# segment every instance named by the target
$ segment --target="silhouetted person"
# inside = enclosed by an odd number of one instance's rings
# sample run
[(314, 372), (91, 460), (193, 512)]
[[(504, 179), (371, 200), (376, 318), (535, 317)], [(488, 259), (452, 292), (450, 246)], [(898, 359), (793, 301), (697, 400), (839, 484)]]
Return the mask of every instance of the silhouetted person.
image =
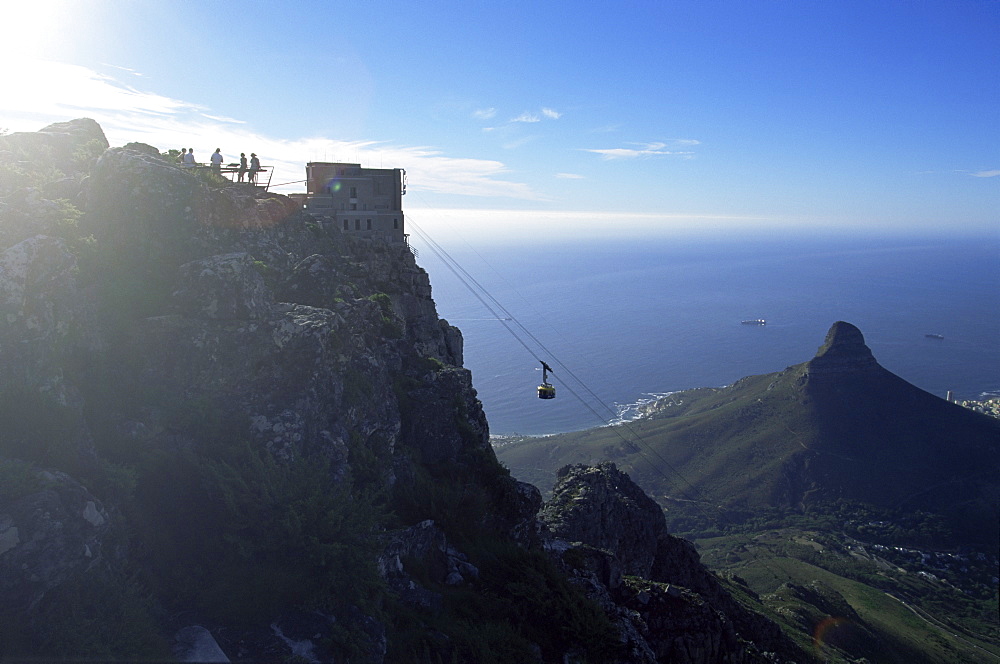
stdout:
[(238, 172), (238, 182), (243, 182), (248, 169), (248, 165), (247, 160), (245, 153), (240, 153), (240, 162)]
[(187, 150), (186, 148), (182, 148), (177, 158), (177, 162), (183, 165), (185, 163)]
[(256, 185), (256, 181), (257, 173), (260, 169), (260, 162), (255, 153), (251, 153), (248, 181), (251, 184)]
[(221, 167), (224, 159), (221, 153), (221, 148), (217, 148), (210, 158), (211, 164), (211, 168), (213, 173), (221, 175)]
[(188, 150), (187, 154), (183, 156), (183, 165), (186, 167), (191, 168), (196, 166), (196, 164), (193, 152), (193, 148)]

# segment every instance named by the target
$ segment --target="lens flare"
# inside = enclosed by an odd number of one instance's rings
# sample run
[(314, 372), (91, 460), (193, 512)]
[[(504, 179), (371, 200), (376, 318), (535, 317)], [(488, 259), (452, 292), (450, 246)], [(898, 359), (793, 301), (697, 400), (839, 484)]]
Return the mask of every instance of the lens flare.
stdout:
[(842, 625), (848, 625), (852, 622), (849, 619), (841, 617), (827, 617), (816, 625), (813, 636), (813, 644), (817, 655), (821, 655), (825, 647), (825, 642), (830, 632)]

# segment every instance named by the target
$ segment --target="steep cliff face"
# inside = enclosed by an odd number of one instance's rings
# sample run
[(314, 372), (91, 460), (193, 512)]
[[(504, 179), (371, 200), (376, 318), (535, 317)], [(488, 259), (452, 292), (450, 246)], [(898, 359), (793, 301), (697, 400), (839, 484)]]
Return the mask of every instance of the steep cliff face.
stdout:
[[(462, 359), (462, 334), (437, 316), (429, 281), (407, 246), (352, 239), (314, 224), (287, 198), (229, 185), (176, 167), (150, 146), (135, 144), (109, 149), (96, 122), (75, 120), (34, 133), (0, 137), (0, 153), (26, 173), (24, 187), (0, 191), (0, 485), (0, 587), (7, 592), (0, 613), (18, 618), (1, 631), (6, 651), (51, 654), (47, 621), (61, 614), (51, 598), (59, 586), (115, 583), (136, 573), (154, 596), (152, 612), (192, 612), (198, 620), (251, 622), (298, 605), (323, 609), (350, 633), (348, 652), (364, 651), (376, 662), (384, 651), (386, 623), (362, 616), (379, 611), (377, 567), (378, 532), (429, 519), (506, 533), (530, 519), (540, 499), (499, 467), (488, 441), (488, 425)], [(238, 616), (239, 596), (203, 598), (241, 592), (241, 586), (259, 584), (269, 606)], [(459, 508), (427, 495), (428, 488), (450, 477), (467, 488), (446, 492), (451, 501), (475, 494)], [(64, 190), (67, 177), (79, 185), (71, 200), (44, 197)], [(73, 208), (56, 220), (38, 212), (58, 203)], [(241, 636), (231, 647), (252, 657)]]
[(790, 659), (802, 661), (807, 657), (783, 635), (776, 624), (740, 606), (723, 588), (718, 579), (702, 565), (692, 543), (668, 534), (662, 509), (613, 463), (606, 462), (596, 466), (574, 465), (561, 468), (550, 499), (538, 515), (550, 536), (546, 546), (580, 585), (614, 617), (633, 662), (672, 662), (696, 664), (714, 662), (764, 662)]
[(428, 277), (407, 246), (353, 238), (317, 224), (289, 200), (179, 168), (142, 143), (109, 149), (97, 123), (75, 120), (32, 134), (0, 137), (0, 167), (19, 176), (0, 185), (0, 657), (278, 661), (297, 656), (309, 661), (644, 662), (766, 661), (745, 642), (749, 620), (700, 564), (690, 545), (667, 534), (660, 509), (615, 467), (567, 470), (557, 499), (535, 520), (542, 501), (538, 489), (512, 479), (490, 447), (487, 421), (462, 359), (462, 333), (438, 317)]

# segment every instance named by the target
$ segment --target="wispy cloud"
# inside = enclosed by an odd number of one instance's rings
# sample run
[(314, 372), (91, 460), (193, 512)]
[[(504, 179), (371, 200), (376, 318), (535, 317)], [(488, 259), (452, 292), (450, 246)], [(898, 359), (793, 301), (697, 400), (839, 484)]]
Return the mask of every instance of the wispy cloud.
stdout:
[(988, 170), (976, 172), (970, 174), (975, 177), (985, 178), (994, 177), (1000, 176), (1000, 169), (993, 170)]
[(561, 179), (585, 179), (585, 176), (579, 174), (569, 173), (556, 173), (554, 177)]
[(536, 123), (540, 122), (544, 119), (556, 120), (562, 117), (563, 114), (556, 110), (549, 107), (542, 107), (539, 112), (531, 111), (526, 111), (508, 121), (511, 123)]
[(492, 108), (480, 109), (475, 110), (472, 114), (474, 118), (482, 120), (487, 120), (491, 119), (496, 116), (497, 110), (496, 108), (490, 107)]
[(246, 122), (242, 120), (237, 119), (224, 116), (212, 115), (204, 112), (203, 116), (208, 119), (226, 123), (245, 124)]
[[(604, 160), (628, 159), (674, 155), (689, 158), (693, 156), (695, 152), (666, 149), (673, 146), (663, 142), (653, 142), (651, 143), (631, 143), (637, 147), (604, 148), (585, 148), (581, 150), (601, 155)], [(670, 143), (676, 145), (675, 140)]]
[(104, 66), (109, 67), (123, 71), (137, 77), (142, 77), (145, 75), (132, 68), (106, 63), (102, 63)]
[(515, 123), (536, 123), (541, 121), (541, 117), (534, 113), (528, 112), (524, 112), (519, 115), (511, 119), (510, 122)]
[(203, 110), (199, 106), (153, 93), (141, 92), (110, 77), (77, 65), (26, 59), (16, 67), (0, 68), (0, 88), (5, 91), (0, 106), (0, 110), (8, 114), (21, 115), (39, 114), (48, 116), (75, 117), (83, 110), (152, 115), (169, 115)]
[(0, 68), (0, 116), (9, 131), (35, 131), (47, 124), (85, 116), (99, 121), (112, 147), (134, 141), (146, 143), (163, 150), (173, 147), (192, 146), (206, 156), (218, 146), (229, 161), (241, 152), (255, 151), (265, 165), (274, 166), (273, 183), (296, 183), (278, 190), (301, 191), (305, 162), (312, 160), (340, 160), (379, 165), (384, 163), (406, 168), (411, 189), (433, 193), (537, 201), (544, 199), (527, 184), (503, 179), (509, 174), (505, 165), (499, 161), (449, 156), (432, 147), (395, 145), (378, 140), (341, 140), (322, 137), (280, 138), (257, 132), (243, 120), (210, 113), (209, 109), (194, 103), (136, 89), (108, 76), (78, 65), (26, 60), (18, 67)]

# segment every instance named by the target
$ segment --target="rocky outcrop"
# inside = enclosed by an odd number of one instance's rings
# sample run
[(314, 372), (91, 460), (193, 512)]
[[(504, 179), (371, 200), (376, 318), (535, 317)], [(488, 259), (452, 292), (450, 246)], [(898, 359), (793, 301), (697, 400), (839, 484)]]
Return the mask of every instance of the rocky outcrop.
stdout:
[(86, 203), (86, 187), (89, 171), (95, 159), (109, 146), (99, 125), (91, 119), (78, 120), (50, 125), (37, 132), (21, 132), (0, 136), (0, 212), (3, 222), (0, 226), (0, 250), (37, 234), (72, 236), (76, 220)]
[(596, 466), (573, 465), (564, 467), (557, 472), (557, 480), (550, 499), (541, 510), (539, 518), (554, 536), (572, 541), (578, 541), (615, 553), (624, 574), (649, 577), (656, 553), (658, 539), (666, 533), (666, 524), (660, 507), (611, 462)]
[[(3, 598), (2, 612), (18, 611), (29, 612), (40, 603), (49, 591), (96, 568), (102, 563), (105, 540), (111, 527), (111, 518), (101, 502), (77, 482), (64, 473), (56, 471), (22, 470), (27, 493), (0, 501), (0, 594)], [(7, 483), (11, 481), (9, 461), (0, 471)]]
[[(542, 539), (560, 567), (617, 624), (628, 662), (762, 662), (746, 641), (742, 617), (687, 544), (668, 535), (658, 507), (614, 466), (566, 468), (554, 500), (536, 521), (540, 491), (515, 480), (495, 459), (484, 412), (462, 361), (462, 333), (437, 316), (428, 277), (407, 246), (351, 237), (318, 225), (286, 197), (228, 185), (180, 168), (146, 144), (106, 149), (88, 121), (49, 131), (54, 137), (15, 141), (65, 141), (74, 146), (77, 216), (45, 217), (6, 190), (0, 196), (0, 323), (0, 656), (62, 656), (54, 631), (90, 648), (75, 655), (124, 660), (173, 656), (183, 659), (353, 661), (476, 659), (471, 653), (497, 647), (516, 661), (563, 661), (582, 651), (603, 652), (589, 627), (605, 636), (608, 623), (534, 546)], [(25, 634), (14, 651), (3, 640), (14, 631)], [(499, 614), (470, 616), (464, 602)], [(40, 168), (62, 149), (41, 150)], [(562, 615), (566, 624), (526, 624)]]
[[(434, 524), (460, 510), (463, 525), (529, 540), (540, 498), (536, 489), (515, 481), (499, 466), (489, 443), (488, 424), (462, 360), (462, 333), (437, 316), (428, 276), (407, 246), (349, 237), (318, 226), (286, 197), (219, 183), (180, 168), (143, 143), (108, 149), (95, 123), (80, 121), (42, 131), (51, 136), (0, 136), (0, 149), (37, 157), (38, 174), (73, 151), (76, 213), (55, 222), (22, 202), (33, 196), (47, 206), (43, 191), (0, 190), (0, 481), (11, 467), (45, 475), (44, 487), (13, 494), (0, 485), (0, 617), (23, 620), (28, 642), (48, 629), (32, 610), (51, 590), (86, 580), (102, 567), (102, 583), (118, 584), (130, 564), (142, 568), (160, 615), (185, 615), (195, 587), (179, 600), (156, 580), (186, 577), (171, 561), (198, 562), (209, 582), (216, 576), (197, 550), (231, 552), (240, 545), (186, 541), (184, 520), (198, 520), (206, 510), (195, 504), (173, 505), (197, 498), (217, 514), (238, 497), (256, 515), (246, 515), (247, 529), (270, 536), (276, 529), (302, 540), (289, 579), (306, 566), (330, 577), (324, 565), (341, 553), (336, 542), (312, 541), (301, 525), (319, 499), (274, 495), (287, 476), (260, 456), (297, 468), (313, 466), (325, 473), (323, 490), (367, 506), (378, 500), (398, 509), (382, 557), (358, 564), (381, 568), (388, 590), (406, 603), (414, 569), (435, 571), (421, 577), (446, 588), (470, 586), (478, 575), (476, 565), (442, 539), (457, 522)], [(265, 582), (283, 587), (267, 620), (252, 627), (212, 624), (212, 607), (240, 601), (221, 597), (200, 607), (206, 627), (180, 633), (187, 653), (213, 640), (233, 660), (292, 655), (313, 624), (290, 613), (305, 596), (327, 608), (318, 643), (351, 634), (352, 661), (380, 661), (386, 654), (387, 626), (358, 607), (324, 597), (279, 578)], [(269, 529), (259, 523), (272, 510), (285, 510)], [(120, 545), (114, 557), (104, 556), (109, 532)], [(456, 503), (425, 498), (440, 487)], [(203, 538), (212, 537), (211, 524), (192, 523)], [(165, 528), (176, 529), (177, 538), (161, 540)], [(174, 633), (192, 623), (162, 625)], [(229, 563), (244, 565), (237, 549)]]
[(71, 177), (86, 175), (90, 165), (90, 159), (97, 156), (110, 146), (100, 125), (92, 119), (83, 118), (70, 121), (51, 124), (36, 132), (18, 132), (0, 137), (0, 163), (9, 160), (16, 160), (22, 163), (28, 160), (36, 162), (41, 166), (58, 170), (62, 175)]
[(841, 374), (859, 374), (876, 372), (880, 367), (870, 349), (865, 343), (863, 335), (857, 327), (842, 320), (833, 324), (828, 332), (823, 345), (819, 348), (816, 355), (806, 366), (808, 375), (812, 377), (820, 377)]
[(763, 662), (798, 658), (803, 654), (785, 638), (776, 624), (740, 606), (724, 589), (716, 577), (701, 564), (693, 544), (668, 534), (660, 507), (610, 461), (596, 466), (575, 465), (561, 468), (551, 497), (538, 516), (550, 534), (545, 547), (617, 624), (630, 657), (628, 661), (698, 663), (721, 662)]

